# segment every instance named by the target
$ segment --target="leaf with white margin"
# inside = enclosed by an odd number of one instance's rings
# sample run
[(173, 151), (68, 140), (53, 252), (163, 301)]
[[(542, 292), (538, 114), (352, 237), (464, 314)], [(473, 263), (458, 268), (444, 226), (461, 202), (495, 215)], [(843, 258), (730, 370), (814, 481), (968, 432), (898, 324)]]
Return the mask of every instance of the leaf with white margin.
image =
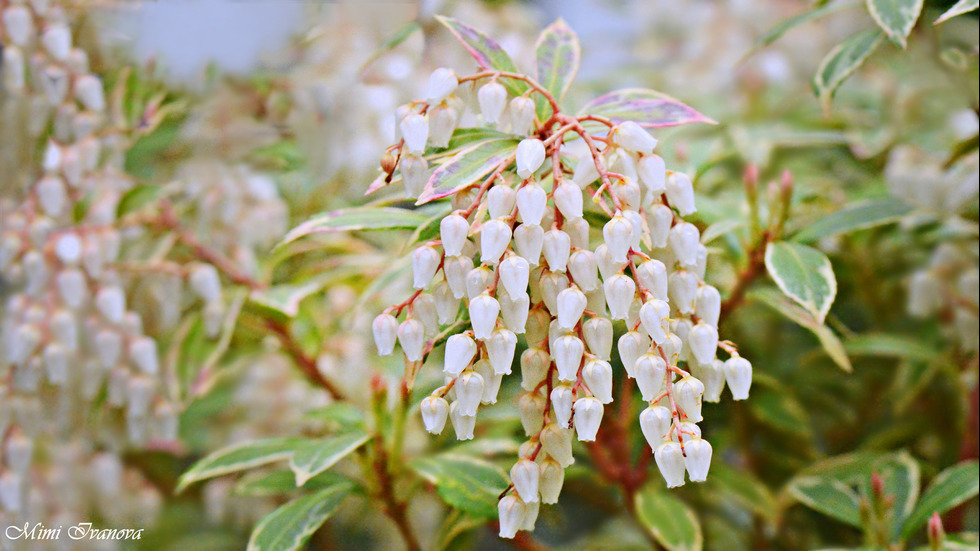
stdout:
[(882, 31), (875, 29), (863, 31), (850, 37), (832, 49), (823, 60), (813, 78), (813, 85), (814, 93), (818, 96), (825, 111), (829, 111), (833, 97), (838, 87), (860, 67), (879, 45), (883, 36)]
[(352, 432), (308, 443), (296, 451), (288, 463), (295, 475), (297, 487), (302, 486), (310, 479), (325, 471), (364, 444), (370, 439), (370, 435), (360, 432)]
[(861, 526), (859, 499), (856, 493), (848, 486), (836, 480), (813, 477), (802, 477), (791, 482), (788, 488), (789, 494), (797, 501), (816, 511), (855, 527)]
[(960, 0), (933, 23), (935, 24), (939, 24), (958, 16), (971, 12), (980, 8), (980, 0)]
[(907, 38), (918, 19), (923, 6), (923, 0), (866, 0), (866, 4), (869, 14), (889, 38), (893, 42), (904, 49), (907, 44)]
[(296, 551), (303, 549), (309, 539), (337, 508), (354, 486), (349, 482), (339, 480), (337, 484), (293, 500), (276, 509), (264, 517), (253, 531), (247, 546), (247, 551)]
[(830, 260), (820, 251), (800, 244), (782, 241), (769, 243), (765, 253), (765, 265), (768, 271), (782, 292), (812, 314), (818, 324), (823, 324), (833, 302), (837, 291), (837, 283)]
[(197, 462), (180, 477), (174, 493), (179, 493), (189, 485), (199, 481), (249, 469), (279, 461), (288, 460), (292, 455), (306, 440), (299, 438), (287, 437), (248, 441), (224, 448), (214, 452)]

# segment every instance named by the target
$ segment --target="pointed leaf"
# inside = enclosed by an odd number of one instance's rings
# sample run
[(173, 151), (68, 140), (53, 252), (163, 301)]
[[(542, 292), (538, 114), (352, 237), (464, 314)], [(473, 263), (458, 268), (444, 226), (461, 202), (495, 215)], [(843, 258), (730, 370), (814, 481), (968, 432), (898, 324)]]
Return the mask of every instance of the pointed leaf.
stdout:
[(341, 482), (335, 485), (308, 495), (297, 498), (276, 509), (264, 517), (255, 528), (248, 543), (247, 551), (300, 551), (313, 534), (336, 509), (351, 490), (352, 484), (345, 482)]
[[(538, 39), (536, 46), (537, 80), (554, 96), (556, 100), (561, 101), (571, 84), (579, 68), (581, 54), (578, 39), (575, 32), (560, 18), (543, 30)], [(542, 96), (538, 95), (537, 100), (539, 118), (547, 115), (548, 103)]]
[[(892, 509), (893, 513), (891, 531), (893, 540), (898, 537), (905, 520), (910, 514), (918, 499), (921, 480), (920, 465), (905, 451), (897, 453), (888, 455), (876, 461), (873, 470), (878, 473), (883, 482), (885, 495), (890, 496), (893, 501)], [(870, 495), (870, 475), (863, 479), (865, 495)]]
[(776, 520), (777, 507), (775, 498), (763, 482), (750, 472), (737, 470), (723, 462), (719, 461), (713, 464), (708, 481), (725, 495), (730, 497), (763, 517), (772, 521)]
[(794, 241), (805, 243), (816, 241), (824, 238), (893, 223), (912, 211), (912, 207), (895, 198), (889, 197), (880, 199), (849, 205), (820, 219), (804, 228), (793, 236)]
[(883, 34), (877, 28), (860, 32), (850, 37), (830, 51), (821, 63), (813, 79), (813, 89), (823, 105), (825, 111), (829, 111), (833, 97), (837, 89), (849, 76), (855, 72), (880, 44)]
[[(484, 70), (495, 70), (507, 72), (517, 72), (516, 66), (505, 50), (495, 41), (482, 32), (453, 18), (436, 15), (436, 19), (447, 28)], [(501, 82), (512, 95), (522, 95), (528, 88), (527, 84), (522, 81), (506, 78), (502, 78)]]
[(503, 470), (493, 464), (478, 458), (454, 453), (446, 453), (435, 456), (419, 458), (411, 463), (411, 467), (421, 476), (436, 486), (439, 495), (447, 504), (469, 514), (483, 518), (495, 518), (497, 514), (497, 502), (499, 494), (508, 486), (508, 480)]
[(953, 18), (978, 9), (980, 6), (980, 0), (960, 0), (935, 21), (934, 24), (939, 24)]
[(640, 89), (623, 89), (606, 94), (589, 102), (580, 110), (580, 114), (590, 114), (604, 116), (617, 123), (629, 120), (650, 128), (667, 127), (693, 123), (704, 123), (715, 124), (716, 122), (688, 106), (664, 94), (652, 90)]
[(414, 229), (427, 218), (424, 213), (398, 208), (374, 207), (354, 207), (316, 215), (289, 231), (277, 247), (285, 245), (303, 237), (313, 234), (363, 230)]
[(370, 439), (370, 435), (360, 432), (353, 432), (309, 443), (298, 449), (290, 460), (289, 465), (296, 477), (296, 486), (302, 486), (310, 479), (325, 471), (349, 454), (364, 444)]
[(271, 438), (262, 440), (244, 442), (214, 452), (196, 463), (180, 477), (175, 493), (179, 493), (189, 485), (199, 481), (280, 461), (288, 460), (297, 449), (304, 444), (305, 440), (298, 438)]
[(946, 469), (933, 479), (904, 525), (901, 532), (903, 539), (907, 539), (925, 523), (933, 513), (943, 513), (978, 495), (980, 488), (980, 467), (975, 460), (960, 463)]
[(923, 0), (866, 0), (866, 4), (869, 14), (890, 39), (900, 47), (905, 48), (908, 36), (918, 19), (923, 6)]
[(485, 177), (504, 164), (509, 164), (508, 159), (512, 160), (518, 141), (511, 139), (500, 139), (477, 143), (462, 150), (434, 171), (418, 201), (419, 205), (451, 195), (475, 183)]
[(845, 8), (851, 8), (853, 5), (847, 2), (828, 2), (826, 4), (785, 19), (779, 22), (757, 40), (752, 49), (746, 56), (750, 55), (756, 51), (769, 45), (777, 40), (784, 34), (791, 29), (801, 24), (815, 20)]
[(751, 294), (751, 298), (758, 299), (779, 312), (795, 323), (811, 331), (818, 339), (828, 356), (843, 370), (850, 373), (853, 368), (843, 344), (837, 336), (830, 328), (816, 320), (814, 314), (790, 301), (786, 296), (771, 289), (762, 289)]
[(818, 324), (822, 324), (834, 300), (837, 290), (837, 283), (830, 261), (821, 251), (805, 246), (788, 242), (772, 242), (767, 246), (764, 259), (767, 270), (784, 294), (795, 301), (814, 316)]
[(788, 488), (789, 494), (799, 502), (814, 510), (855, 527), (860, 527), (861, 523), (858, 496), (849, 486), (835, 480), (812, 477), (803, 477), (793, 481)]
[(693, 511), (683, 502), (655, 484), (647, 484), (635, 497), (635, 508), (637, 517), (641, 524), (646, 527), (657, 541), (669, 551), (701, 551), (703, 543), (703, 537), (700, 525)]

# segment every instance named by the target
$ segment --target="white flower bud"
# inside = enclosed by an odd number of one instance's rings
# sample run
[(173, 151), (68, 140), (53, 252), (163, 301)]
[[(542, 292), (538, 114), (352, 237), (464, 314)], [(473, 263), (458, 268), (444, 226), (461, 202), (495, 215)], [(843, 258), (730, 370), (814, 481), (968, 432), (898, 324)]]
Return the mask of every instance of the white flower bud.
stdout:
[(465, 334), (458, 334), (450, 336), (447, 340), (445, 350), (444, 371), (447, 375), (456, 376), (469, 366), (476, 354), (477, 350), (476, 342), (469, 336)]
[(517, 173), (521, 178), (528, 179), (540, 168), (544, 161), (546, 154), (544, 145), (541, 140), (534, 138), (529, 138), (521, 141), (518, 145), (516, 152), (516, 159)]
[(568, 262), (568, 269), (576, 284), (585, 291), (593, 291), (599, 287), (599, 282), (597, 269), (597, 265), (594, 254), (590, 251), (586, 250), (578, 250), (570, 255)]
[(632, 241), (633, 224), (623, 216), (621, 212), (618, 212), (610, 221), (606, 223), (603, 229), (604, 240), (611, 258), (613, 262), (622, 263), (629, 261), (627, 257)]
[(568, 279), (564, 274), (553, 272), (545, 272), (541, 277), (539, 283), (541, 296), (545, 304), (549, 311), (553, 316), (557, 316), (557, 298), (560, 292), (568, 288)]
[(564, 329), (573, 329), (579, 322), (586, 307), (587, 301), (585, 294), (580, 291), (577, 286), (572, 286), (560, 292), (557, 298), (557, 314), (558, 326)]
[(638, 358), (645, 353), (650, 346), (650, 338), (637, 331), (629, 331), (621, 336), (617, 344), (617, 346), (621, 361), (628, 376), (631, 378), (635, 377), (635, 368)]
[(466, 276), (466, 289), (467, 297), (471, 299), (475, 298), (481, 294), (488, 291), (493, 273), (491, 269), (485, 266), (479, 266), (469, 272)]
[(584, 345), (580, 339), (573, 335), (569, 334), (556, 339), (552, 350), (552, 354), (558, 373), (558, 377), (560, 381), (575, 381), (577, 377), (577, 373), (584, 353)]
[(526, 516), (526, 504), (517, 496), (512, 494), (504, 497), (498, 502), (499, 532), (499, 538), (511, 539), (515, 537), (517, 532), (523, 524)]
[(544, 420), (544, 410), (546, 403), (546, 398), (537, 392), (529, 392), (522, 395), (519, 401), (519, 407), (520, 419), (526, 435), (529, 437), (539, 432), (542, 428)]
[(450, 404), (449, 413), (449, 417), (453, 426), (457, 439), (462, 441), (467, 440), (472, 440), (474, 436), (475, 425), (476, 419), (475, 415), (463, 415), (461, 411), (461, 407), (458, 401), (455, 401)]
[(692, 182), (686, 174), (678, 172), (673, 172), (668, 177), (666, 183), (666, 193), (668, 200), (673, 207), (676, 208), (681, 216), (686, 216), (696, 211), (695, 198)]
[(0, 60), (0, 84), (2, 84), (4, 89), (12, 93), (17, 93), (23, 91), (25, 84), (25, 65), (23, 53), (18, 47), (13, 46), (3, 48)]
[(700, 438), (695, 438), (685, 441), (684, 450), (684, 463), (692, 482), (705, 482), (710, 465), (712, 453), (712, 449), (710, 443)]
[(122, 289), (116, 286), (109, 286), (101, 288), (95, 297), (95, 305), (104, 318), (112, 323), (118, 323), (122, 321), (126, 306), (126, 299)]
[(443, 269), (445, 274), (446, 280), (455, 298), (460, 299), (467, 295), (467, 282), (468, 276), (473, 269), (473, 260), (468, 256), (447, 256), (444, 261)]
[(407, 319), (398, 326), (397, 332), (398, 340), (408, 361), (414, 362), (422, 359), (422, 351), (424, 340), (425, 329), (422, 323), (415, 319)]
[(667, 373), (667, 366), (661, 356), (655, 352), (642, 354), (635, 362), (635, 377), (644, 401), (653, 401), (663, 390)]
[(434, 277), (439, 267), (440, 262), (442, 258), (440, 253), (433, 247), (429, 246), (423, 246), (414, 250), (412, 257), (413, 281), (413, 287), (416, 289), (423, 289), (427, 287)]
[(692, 224), (685, 222), (681, 222), (673, 227), (669, 233), (668, 242), (675, 257), (681, 266), (685, 268), (692, 268), (696, 266), (698, 245), (700, 244), (700, 235), (698, 229)]
[(520, 188), (516, 193), (516, 201), (519, 215), (523, 224), (528, 225), (540, 225), (545, 213), (547, 206), (547, 194), (540, 186), (533, 184), (529, 184)]
[(529, 313), (526, 338), (527, 342), (533, 344), (540, 343), (548, 337), (550, 326), (553, 324), (551, 316), (544, 309), (536, 308)]
[(615, 127), (612, 131), (612, 139), (615, 144), (631, 152), (647, 155), (651, 155), (657, 144), (657, 140), (638, 124), (631, 121), (625, 121)]
[(734, 400), (743, 400), (748, 398), (749, 391), (752, 379), (752, 367), (750, 362), (742, 357), (735, 355), (724, 362), (724, 367), (725, 379), (732, 393)]
[(670, 308), (666, 302), (655, 298), (646, 301), (640, 309), (639, 316), (644, 328), (651, 337), (654, 343), (659, 344), (663, 343), (666, 339), (670, 328), (669, 320)]
[(41, 39), (42, 44), (50, 56), (57, 61), (66, 61), (72, 49), (72, 40), (71, 33), (67, 25), (63, 23), (56, 23), (47, 27), (43, 33)]
[(494, 373), (490, 361), (484, 359), (474, 363), (473, 370), (482, 377), (484, 382), (483, 391), (480, 401), (483, 404), (492, 404), (496, 403), (497, 397), (502, 381), (503, 375)]
[(503, 218), (509, 216), (512, 212), (516, 202), (516, 194), (512, 187), (505, 185), (496, 185), (491, 188), (487, 194), (487, 205), (490, 218)]
[(721, 300), (720, 295), (717, 289), (710, 285), (701, 285), (698, 290), (695, 300), (695, 313), (700, 320), (716, 328), (717, 328), (720, 314)]
[(82, 242), (76, 234), (72, 233), (65, 233), (57, 238), (54, 245), (54, 250), (55, 254), (62, 263), (66, 265), (76, 265), (82, 253)]
[(467, 220), (463, 216), (454, 213), (442, 219), (440, 223), (440, 236), (443, 248), (446, 256), (457, 256), (461, 255), (466, 244), (469, 227)]
[(716, 403), (720, 401), (721, 395), (725, 387), (725, 379), (724, 362), (716, 358), (709, 364), (692, 367), (693, 372), (697, 378), (701, 380), (705, 387), (703, 399), (704, 401)]
[(571, 181), (581, 189), (585, 189), (590, 184), (599, 178), (599, 173), (595, 165), (595, 161), (590, 154), (586, 154), (577, 161)]
[(554, 420), (560, 427), (568, 427), (571, 421), (574, 399), (574, 393), (571, 387), (566, 385), (557, 385), (552, 391), (550, 395)]
[(630, 278), (622, 274), (617, 274), (606, 280), (603, 285), (606, 300), (610, 313), (611, 319), (626, 319), (636, 290), (635, 282)]
[(668, 290), (671, 304), (679, 313), (688, 315), (694, 313), (694, 301), (696, 297), (698, 288), (698, 278), (694, 273), (684, 270), (678, 270), (670, 275), (668, 279)]
[(673, 211), (665, 205), (661, 204), (656, 204), (646, 209), (647, 222), (650, 233), (652, 246), (654, 248), (662, 248), (667, 246), (671, 227), (674, 215)]
[(68, 202), (68, 197), (62, 180), (56, 176), (46, 176), (39, 181), (35, 189), (39, 203), (43, 212), (52, 217), (58, 217), (64, 212)]
[(514, 238), (515, 248), (518, 255), (526, 260), (532, 266), (538, 266), (543, 246), (544, 236), (544, 231), (540, 226), (536, 225), (522, 224), (514, 232)]
[(429, 139), (433, 147), (439, 148), (443, 148), (448, 146), (454, 132), (457, 120), (457, 113), (451, 106), (445, 105), (441, 105), (429, 111), (430, 127), (430, 132)]
[(11, 470), (4, 469), (0, 469), (0, 508), (11, 513), (17, 513), (21, 511), (24, 492), (24, 488), (21, 477)]
[(3, 11), (2, 18), (7, 35), (12, 44), (16, 46), (25, 46), (34, 31), (33, 19), (31, 13), (25, 6), (19, 5), (10, 5)]
[(651, 259), (644, 262), (637, 267), (637, 278), (643, 288), (651, 293), (657, 300), (668, 301), (668, 279), (666, 266), (660, 261), (655, 259)]
[(49, 329), (57, 342), (64, 346), (67, 350), (72, 351), (76, 350), (78, 345), (78, 333), (75, 318), (72, 314), (61, 309), (53, 314), (50, 321)]
[(569, 236), (565, 232), (556, 229), (552, 229), (544, 234), (543, 245), (543, 252), (548, 265), (549, 270), (553, 272), (565, 272), (569, 258), (571, 245)]
[(158, 370), (158, 361), (156, 341), (149, 337), (143, 336), (135, 339), (129, 344), (129, 356), (138, 369), (143, 373), (147, 375), (155, 375)]
[(687, 340), (691, 351), (697, 363), (704, 365), (710, 364), (714, 360), (718, 342), (718, 332), (715, 327), (700, 320), (691, 330)]
[(490, 338), (486, 343), (487, 353), (495, 374), (510, 374), (512, 370), (512, 364), (516, 349), (517, 338), (514, 332), (503, 328), (499, 328), (494, 330)]
[(404, 141), (404, 145), (405, 149), (409, 154), (420, 155), (424, 152), (429, 133), (429, 124), (427, 119), (422, 114), (414, 113), (405, 117), (400, 123), (400, 128)]
[(501, 309), (501, 314), (505, 327), (516, 334), (524, 334), (528, 318), (530, 303), (530, 299), (526, 291), (515, 298), (511, 295), (505, 292), (500, 294), (498, 299)]
[(529, 503), (536, 502), (540, 499), (538, 495), (540, 471), (537, 463), (529, 459), (525, 458), (520, 460), (510, 469), (510, 476), (515, 490), (523, 501)]
[(513, 297), (521, 296), (527, 292), (530, 269), (528, 261), (522, 257), (517, 255), (510, 255), (500, 263), (498, 268), (500, 281), (507, 293)]
[(81, 270), (75, 269), (67, 269), (58, 273), (56, 277), (56, 282), (61, 299), (68, 308), (75, 310), (82, 306), (88, 300), (88, 285), (86, 277)]
[(520, 530), (530, 531), (534, 531), (540, 510), (540, 501), (536, 501), (534, 502), (526, 503), (526, 510), (523, 523), (522, 524)]
[(456, 319), (459, 309), (459, 300), (454, 296), (452, 291), (447, 282), (443, 280), (433, 286), (432, 294), (434, 298), (437, 315), (439, 324), (444, 325), (452, 323)]
[(500, 309), (499, 303), (486, 292), (470, 300), (469, 309), (470, 319), (475, 338), (481, 340), (489, 339), (494, 328)]
[(596, 249), (594, 256), (600, 273), (605, 281), (616, 274), (622, 272), (626, 265), (625, 261), (619, 262), (614, 260), (608, 248), (605, 244), (601, 244)]
[(591, 393), (603, 404), (607, 404), (613, 401), (612, 393), (613, 387), (613, 374), (611, 365), (604, 360), (593, 359), (586, 362), (582, 372), (583, 379)]
[(431, 104), (437, 104), (443, 101), (447, 98), (455, 91), (459, 84), (458, 78), (453, 70), (446, 68), (438, 68), (429, 76), (425, 99)]
[(543, 429), (540, 436), (540, 440), (542, 444), (543, 451), (565, 468), (574, 463), (574, 458), (572, 452), (572, 442), (573, 434), (571, 429), (565, 428), (560, 426), (555, 423), (551, 423)]
[(498, 124), (507, 102), (507, 93), (504, 87), (496, 81), (491, 81), (480, 88), (478, 92), (478, 100), (481, 112), (486, 123), (493, 125)]
[(641, 430), (649, 446), (654, 450), (661, 444), (670, 429), (672, 418), (671, 412), (668, 408), (661, 406), (650, 406), (641, 412), (639, 419)]
[(703, 383), (696, 378), (687, 376), (683, 378), (674, 385), (673, 389), (676, 402), (682, 411), (683, 410), (689, 420), (696, 423), (702, 420), (701, 410), (704, 387)]
[(569, 235), (571, 242), (571, 246), (578, 249), (585, 250), (589, 249), (589, 232), (590, 228), (588, 222), (583, 218), (574, 218), (566, 219), (564, 224), (563, 229)]
[(500, 259), (510, 242), (512, 235), (510, 225), (500, 220), (493, 219), (482, 226), (480, 234), (481, 260), (483, 263), (496, 264)]
[(664, 441), (655, 451), (655, 458), (658, 468), (665, 480), (668, 488), (683, 486), (685, 482), (684, 478), (685, 468), (683, 452), (679, 443), (671, 441)]
[(637, 165), (637, 172), (640, 180), (651, 194), (661, 195), (665, 190), (666, 174), (666, 169), (664, 159), (654, 154), (642, 156)]
[(645, 230), (645, 224), (642, 216), (636, 211), (629, 210), (623, 213), (625, 217), (629, 220), (632, 226), (633, 230), (631, 234), (631, 248), (637, 251), (641, 249), (641, 245)]
[(90, 74), (82, 75), (75, 79), (74, 86), (75, 97), (84, 108), (90, 111), (97, 112), (102, 112), (105, 108), (105, 99), (102, 81), (98, 78)]
[(65, 347), (57, 343), (51, 343), (44, 348), (43, 356), (46, 378), (52, 385), (59, 386), (67, 382), (69, 357)]
[(583, 323), (582, 330), (584, 339), (590, 352), (602, 360), (609, 362), (613, 338), (613, 329), (611, 321), (605, 318), (599, 317), (593, 317)]
[(581, 189), (576, 185), (565, 182), (561, 182), (554, 190), (553, 195), (556, 206), (562, 214), (564, 216), (569, 219), (580, 218), (583, 216), (583, 194)]
[(380, 314), (372, 321), (372, 329), (375, 342), (379, 356), (386, 356), (392, 354), (396, 341), (398, 327), (398, 323), (395, 317), (389, 314)]
[(586, 442), (590, 442), (595, 441), (596, 435), (602, 420), (603, 412), (603, 405), (599, 400), (593, 397), (584, 397), (577, 400), (574, 405), (574, 424), (577, 435), (579, 441)]
[(531, 130), (533, 126), (535, 115), (535, 108), (534, 101), (528, 98), (519, 96), (511, 100), (509, 113), (511, 124), (511, 133), (522, 136), (527, 135)]
[(413, 154), (404, 154), (399, 163), (401, 173), (406, 193), (406, 198), (414, 198), (419, 196), (423, 190), (428, 180), (428, 163), (423, 157)]
[(484, 384), (484, 380), (482, 376), (477, 373), (472, 371), (467, 371), (457, 378), (455, 386), (456, 397), (460, 415), (467, 416), (475, 416), (483, 396)]
[(207, 264), (198, 264), (192, 270), (189, 276), (188, 281), (192, 289), (202, 301), (207, 302), (217, 301), (221, 299), (221, 284), (219, 274), (213, 265)]

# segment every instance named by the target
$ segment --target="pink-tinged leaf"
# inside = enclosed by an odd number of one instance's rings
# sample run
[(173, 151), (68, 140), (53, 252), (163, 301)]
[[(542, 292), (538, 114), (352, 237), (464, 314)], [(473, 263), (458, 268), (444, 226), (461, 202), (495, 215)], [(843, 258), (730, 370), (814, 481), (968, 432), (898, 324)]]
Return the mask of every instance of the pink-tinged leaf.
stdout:
[(668, 95), (651, 89), (633, 88), (628, 88), (610, 92), (596, 98), (589, 102), (580, 110), (580, 114), (593, 113), (597, 110), (608, 108), (626, 101), (654, 99), (671, 100), (675, 100)]
[[(542, 31), (537, 41), (536, 47), (537, 79), (556, 99), (560, 101), (570, 86), (579, 68), (581, 54), (578, 39), (575, 33), (561, 18)], [(538, 97), (538, 115), (543, 118), (546, 113), (541, 112), (549, 107), (544, 97)]]
[(616, 123), (627, 121), (633, 121), (645, 127), (652, 128), (668, 127), (694, 123), (716, 124), (716, 122), (690, 107), (668, 96), (652, 90), (636, 89), (626, 89), (604, 95), (590, 102), (582, 109), (580, 113), (604, 116)]
[(372, 182), (367, 190), (364, 195), (366, 196), (371, 194), (385, 187), (391, 183), (387, 181), (387, 174), (382, 173)]
[(364, 206), (338, 210), (315, 215), (289, 231), (277, 247), (285, 245), (303, 237), (314, 234), (362, 230), (401, 229), (414, 229), (426, 220), (426, 215), (420, 212), (398, 208), (376, 207), (368, 207)]
[[(447, 28), (477, 62), (483, 70), (494, 70), (508, 72), (517, 72), (516, 66), (508, 54), (499, 44), (484, 33), (453, 18), (437, 15), (436, 19)], [(527, 84), (522, 81), (511, 79), (501, 79), (501, 83), (505, 86), (512, 95), (519, 95), (527, 91)]]
[(462, 150), (434, 171), (417, 203), (419, 205), (451, 195), (475, 183), (495, 170), (508, 159), (512, 160), (518, 141), (511, 139), (500, 139), (481, 142), (470, 146)]

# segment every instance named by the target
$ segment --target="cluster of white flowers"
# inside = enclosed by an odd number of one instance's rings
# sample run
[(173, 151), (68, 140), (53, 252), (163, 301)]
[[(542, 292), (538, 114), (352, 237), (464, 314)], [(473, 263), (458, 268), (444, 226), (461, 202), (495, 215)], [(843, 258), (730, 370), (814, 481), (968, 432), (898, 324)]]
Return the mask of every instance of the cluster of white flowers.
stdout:
[[(459, 440), (473, 439), (479, 405), (495, 403), (503, 376), (511, 373), (520, 334), (528, 345), (519, 360), (523, 389), (518, 408), (527, 438), (511, 471), (512, 489), (499, 502), (501, 537), (513, 537), (519, 529), (533, 529), (540, 503), (556, 503), (566, 468), (573, 462), (572, 441), (594, 442), (607, 404), (613, 401), (613, 365), (614, 321), (623, 320), (625, 331), (617, 342), (618, 360), (650, 406), (638, 418), (668, 487), (683, 485), (686, 471), (692, 481), (706, 480), (712, 449), (699, 430), (702, 400), (718, 401), (727, 382), (735, 399), (746, 399), (751, 382), (751, 366), (728, 342), (719, 342), (717, 326), (721, 302), (719, 291), (703, 281), (708, 252), (700, 242), (699, 229), (681, 218), (695, 212), (695, 195), (688, 175), (667, 170), (663, 159), (653, 152), (658, 141), (637, 123), (606, 121), (603, 133), (590, 134), (577, 119), (556, 113), (547, 127), (535, 119), (534, 102), (527, 96), (508, 97), (501, 73), (463, 79), (447, 68), (432, 73), (425, 99), (398, 108), (399, 142), (391, 148), (409, 196), (419, 195), (429, 178), (426, 148), (446, 146), (462, 110), (478, 112), (478, 120), (523, 138), (513, 151), (483, 183), (453, 195), (453, 212), (441, 221), (439, 239), (423, 244), (412, 253), (414, 295), (380, 315), (372, 323), (378, 354), (389, 355), (399, 343), (407, 363), (406, 373), (415, 373), (432, 350), (441, 328), (455, 323), (463, 302), (470, 328), (447, 337), (444, 360), (445, 384), (421, 402), (421, 414), (427, 430), (438, 435), (449, 419)], [(595, 246), (584, 213), (586, 190), (610, 215)], [(565, 131), (575, 132), (581, 139), (564, 145)], [(720, 346), (731, 356), (724, 362), (715, 356)], [(615, 209), (604, 206), (607, 195)], [(479, 90), (466, 92), (471, 82)]]

